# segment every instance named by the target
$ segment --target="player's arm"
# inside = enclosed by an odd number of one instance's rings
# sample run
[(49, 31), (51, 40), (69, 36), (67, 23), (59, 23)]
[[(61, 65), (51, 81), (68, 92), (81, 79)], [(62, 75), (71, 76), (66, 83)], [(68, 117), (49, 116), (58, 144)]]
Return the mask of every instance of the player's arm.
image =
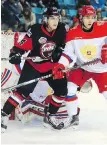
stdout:
[(65, 68), (68, 68), (70, 64), (74, 64), (76, 61), (76, 56), (74, 52), (74, 50), (73, 41), (71, 40), (72, 41), (68, 41), (65, 46), (64, 50), (59, 61), (60, 64), (64, 65)]
[(66, 44), (63, 52), (59, 61), (60, 64), (64, 65), (65, 68), (69, 67), (69, 66), (72, 62), (74, 64), (76, 61), (76, 56), (74, 52), (73, 40), (74, 38), (73, 37), (74, 33), (73, 35), (73, 30), (72, 29), (67, 33), (66, 40)]
[(32, 50), (32, 35), (31, 28), (30, 28), (24, 37), (20, 42), (15, 42), (14, 46), (13, 47), (9, 56), (10, 58), (9, 62), (12, 64), (20, 64), (21, 62), (21, 56), (26, 52), (30, 50)]
[(61, 24), (60, 27), (60, 33), (61, 35), (59, 39), (59, 43), (56, 47), (52, 55), (52, 58), (53, 62), (58, 62), (65, 47), (66, 31), (65, 26), (65, 24)]
[(64, 77), (64, 73), (61, 71), (69, 67), (70, 66), (71, 67), (75, 64), (76, 60), (76, 56), (74, 52), (73, 40), (71, 34), (72, 34), (71, 31), (69, 31), (66, 38), (66, 44), (63, 52), (60, 59), (59, 59), (58, 63), (54, 65), (53, 72), (54, 78), (59, 79), (63, 78)]
[(101, 61), (103, 64), (107, 63), (107, 21), (102, 21), (97, 23), (101, 26), (102, 26), (101, 30), (104, 31), (105, 36), (106, 36), (105, 40), (105, 44), (102, 46), (101, 53)]

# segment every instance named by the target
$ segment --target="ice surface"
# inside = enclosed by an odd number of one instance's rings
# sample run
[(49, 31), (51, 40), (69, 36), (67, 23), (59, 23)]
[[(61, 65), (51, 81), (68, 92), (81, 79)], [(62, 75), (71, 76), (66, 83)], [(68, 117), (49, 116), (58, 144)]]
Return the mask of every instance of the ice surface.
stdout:
[(61, 131), (55, 130), (51, 130), (43, 127), (42, 125), (42, 121), (34, 119), (30, 123), (24, 124), (18, 121), (9, 121), (8, 127), (7, 131), (3, 134), (1, 136), (1, 140), (2, 144), (49, 144), (58, 144), (83, 145), (107, 145), (107, 100), (104, 99), (103, 96), (98, 93), (98, 88), (97, 90), (96, 85), (94, 85), (94, 87), (90, 93), (86, 94), (79, 93), (79, 99), (81, 111), (80, 116), (80, 124), (78, 129), (76, 130), (72, 130), (71, 128), (67, 129), (59, 130)]

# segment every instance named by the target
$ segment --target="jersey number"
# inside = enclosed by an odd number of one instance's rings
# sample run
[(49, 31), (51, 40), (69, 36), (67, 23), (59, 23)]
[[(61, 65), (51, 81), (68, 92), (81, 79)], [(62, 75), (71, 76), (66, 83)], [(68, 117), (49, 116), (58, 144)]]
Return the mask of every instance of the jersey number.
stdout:
[(22, 45), (28, 40), (24, 39), (20, 41), (19, 44)]

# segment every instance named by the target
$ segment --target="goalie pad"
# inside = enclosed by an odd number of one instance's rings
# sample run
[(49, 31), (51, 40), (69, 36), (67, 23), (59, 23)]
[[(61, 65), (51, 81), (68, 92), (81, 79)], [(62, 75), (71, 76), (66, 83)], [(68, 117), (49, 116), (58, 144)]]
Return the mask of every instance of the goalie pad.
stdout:
[[(25, 100), (22, 105), (17, 107), (16, 112), (16, 119), (20, 120), (22, 123), (25, 123), (30, 121), (35, 118), (35, 119), (37, 118), (41, 120), (43, 120), (44, 115), (45, 115), (44, 111), (45, 107), (49, 104), (50, 98), (52, 96), (48, 96), (44, 102), (40, 103), (36, 102), (32, 100)], [(63, 103), (61, 107), (60, 107), (58, 111), (54, 116), (55, 120), (57, 120), (58, 123), (58, 121), (60, 122), (66, 118), (68, 117), (68, 115), (65, 104)]]
[(48, 95), (52, 95), (54, 93), (53, 89), (49, 86), (48, 82), (44, 81), (39, 81), (34, 89), (32, 93), (30, 93), (30, 96), (32, 99), (33, 100), (36, 102), (39, 102), (40, 103), (44, 101)]

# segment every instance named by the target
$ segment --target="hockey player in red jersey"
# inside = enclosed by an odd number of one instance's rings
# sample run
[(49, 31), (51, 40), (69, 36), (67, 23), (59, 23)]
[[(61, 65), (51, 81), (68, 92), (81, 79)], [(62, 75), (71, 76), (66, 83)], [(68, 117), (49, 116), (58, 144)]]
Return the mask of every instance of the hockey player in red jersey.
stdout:
[(68, 122), (68, 126), (70, 125), (77, 120), (78, 120), (78, 117), (74, 115), (77, 113), (78, 99), (76, 95), (77, 88), (82, 85), (85, 81), (91, 78), (95, 81), (99, 89), (99, 91), (107, 100), (107, 22), (96, 22), (96, 13), (95, 9), (91, 6), (84, 6), (80, 9), (79, 13), (80, 25), (77, 26), (70, 30), (69, 31), (67, 35), (66, 41), (66, 45), (61, 57), (57, 64), (54, 65), (53, 72), (54, 78), (59, 79), (64, 77), (62, 70), (68, 68), (70, 64), (74, 66), (74, 61), (75, 61), (77, 65), (89, 61), (93, 60), (96, 58), (100, 58), (101, 62), (96, 63), (98, 64), (88, 65), (74, 71), (70, 72), (69, 76), (68, 89), (68, 94), (66, 98), (66, 105), (68, 109), (68, 113), (71, 117), (71, 121)]
[[(31, 27), (28, 31), (24, 38), (19, 42), (15, 44), (10, 54), (10, 58), (9, 62), (13, 64), (19, 64), (21, 61), (21, 56), (26, 52), (30, 50), (29, 57), (34, 56), (35, 56), (35, 60), (26, 60), (20, 77), (19, 80), (18, 84), (43, 76), (47, 75), (52, 73), (53, 63), (59, 59), (57, 58), (59, 58), (65, 43), (66, 30), (64, 24), (63, 24), (59, 22), (60, 18), (59, 12), (58, 12), (57, 8), (53, 7), (49, 7), (45, 13), (44, 11), (44, 17), (45, 23), (43, 24), (36, 24), (32, 26)], [(55, 114), (58, 110), (64, 99), (67, 94), (67, 82), (66, 78), (64, 78), (60, 80), (55, 80), (51, 77), (46, 79), (46, 80), (53, 89), (54, 91), (48, 110), (44, 113), (46, 113), (44, 120), (45, 125), (48, 125), (56, 129), (60, 129), (62, 124), (58, 126), (57, 127), (51, 119), (51, 114)], [(2, 129), (6, 129), (7, 127), (7, 123), (6, 119), (7, 119), (9, 114), (17, 107), (20, 101), (29, 96), (29, 94), (33, 92), (34, 88), (36, 85), (36, 83), (31, 83), (33, 84), (28, 85), (18, 88), (14, 91), (14, 95), (10, 96), (4, 105), (2, 112)]]

